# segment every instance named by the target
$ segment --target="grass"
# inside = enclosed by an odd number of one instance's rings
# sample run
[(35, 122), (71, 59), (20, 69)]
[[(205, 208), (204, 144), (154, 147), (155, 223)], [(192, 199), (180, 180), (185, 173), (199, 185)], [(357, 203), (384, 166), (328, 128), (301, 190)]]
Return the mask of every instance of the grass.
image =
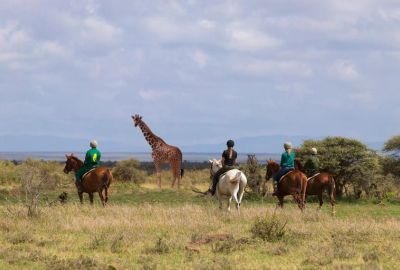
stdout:
[[(66, 178), (55, 188), (44, 192), (40, 204), (38, 216), (29, 218), (16, 190), (16, 186), (11, 184), (0, 194), (0, 269), (322, 269), (398, 269), (400, 265), (400, 209), (397, 202), (385, 201), (382, 205), (366, 200), (356, 202), (338, 201), (336, 218), (331, 216), (328, 203), (318, 212), (316, 201), (308, 202), (306, 213), (301, 213), (289, 197), (283, 209), (275, 210), (276, 198), (261, 199), (255, 196), (245, 196), (240, 213), (220, 211), (214, 198), (199, 196), (191, 191), (192, 185), (204, 191), (208, 186), (206, 172), (188, 171), (181, 190), (171, 189), (168, 173), (163, 172), (163, 191), (156, 189), (155, 176), (148, 176), (145, 184), (139, 186), (132, 183), (114, 182), (110, 191), (110, 204), (104, 209), (96, 196), (94, 206), (90, 206), (86, 196), (84, 205), (80, 205), (73, 185), (72, 176)], [(263, 227), (269, 228), (277, 223), (285, 231), (271, 241), (255, 236), (254, 227), (259, 221), (256, 233), (263, 233)], [(68, 192), (69, 198), (66, 204), (48, 204), (64, 191)]]

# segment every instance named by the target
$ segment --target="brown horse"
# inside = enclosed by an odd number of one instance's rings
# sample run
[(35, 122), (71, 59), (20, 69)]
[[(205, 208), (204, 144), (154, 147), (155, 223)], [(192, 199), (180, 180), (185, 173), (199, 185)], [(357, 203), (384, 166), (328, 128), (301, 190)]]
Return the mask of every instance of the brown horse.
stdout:
[[(93, 204), (93, 193), (98, 192), (100, 198), (104, 207), (108, 200), (108, 189), (113, 179), (111, 172), (107, 168), (103, 167), (99, 167), (91, 171), (86, 175), (82, 181), (83, 191), (82, 193), (78, 191), (78, 195), (81, 203), (83, 203), (83, 193), (84, 192), (89, 194), (90, 203)], [(66, 164), (63, 172), (67, 174), (71, 171), (77, 172), (83, 165), (83, 162), (72, 154), (70, 156), (66, 155), (67, 161), (66, 159)], [(103, 189), (105, 193), (103, 197)]]
[[(305, 174), (298, 170), (293, 170), (287, 174), (279, 181), (278, 185), (277, 196), (279, 201), (278, 205), (283, 207), (283, 198), (288, 195), (292, 195), (294, 199), (297, 203), (300, 209), (303, 210), (305, 205), (305, 195), (307, 184), (307, 178)], [(272, 160), (268, 160), (267, 163), (266, 182), (275, 174), (280, 170), (279, 164)]]
[[(329, 196), (332, 210), (332, 214), (335, 215), (335, 200), (334, 196), (335, 190), (335, 181), (332, 175), (326, 172), (322, 172), (314, 176), (309, 177), (307, 183), (306, 195), (317, 195), (319, 200), (320, 205), (319, 206), (319, 210), (323, 204), (323, 192), (326, 191)], [(297, 170), (303, 171), (303, 167), (300, 161), (296, 159), (295, 164)]]

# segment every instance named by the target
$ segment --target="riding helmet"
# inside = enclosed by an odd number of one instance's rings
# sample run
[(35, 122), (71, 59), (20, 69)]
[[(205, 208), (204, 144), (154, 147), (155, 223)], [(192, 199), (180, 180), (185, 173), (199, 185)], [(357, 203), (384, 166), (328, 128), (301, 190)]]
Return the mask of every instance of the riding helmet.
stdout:
[(98, 144), (96, 140), (92, 140), (91, 142), (90, 140), (90, 147), (95, 148), (96, 148)]
[(284, 148), (287, 149), (291, 149), (292, 147), (292, 143), (290, 142), (285, 142), (284, 144)]
[(227, 143), (228, 148), (229, 147), (233, 147), (234, 145), (234, 141), (232, 140), (228, 140)]

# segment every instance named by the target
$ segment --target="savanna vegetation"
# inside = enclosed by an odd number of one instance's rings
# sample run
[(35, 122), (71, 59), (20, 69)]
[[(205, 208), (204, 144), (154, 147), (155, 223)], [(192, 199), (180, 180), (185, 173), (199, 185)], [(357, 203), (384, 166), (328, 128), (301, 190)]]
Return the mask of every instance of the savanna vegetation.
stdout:
[(320, 141), (306, 141), (297, 151), (300, 158), (306, 158), (310, 147), (318, 147), (322, 168), (334, 174), (339, 187), (336, 217), (332, 216), (327, 206), (318, 212), (316, 200), (309, 197), (306, 211), (302, 214), (294, 203), (287, 203), (284, 209), (275, 209), (276, 199), (269, 195), (270, 183), (265, 181), (265, 161), (258, 161), (253, 155), (242, 167), (249, 179), (249, 185), (242, 204), (241, 213), (220, 211), (216, 199), (194, 193), (192, 189), (207, 190), (210, 181), (208, 168), (187, 168), (181, 190), (170, 189), (171, 178), (169, 170), (162, 171), (163, 188), (160, 192), (156, 187), (156, 178), (151, 169), (134, 160), (120, 161), (113, 168), (115, 182), (111, 185), (109, 206), (102, 208), (99, 198), (95, 198), (95, 204), (91, 206), (86, 195), (84, 205), (80, 205), (75, 189), (73, 175), (64, 175), (63, 164), (28, 159), (18, 164), (8, 161), (0, 161), (0, 269), (322, 269), (398, 269), (400, 265), (400, 229), (399, 160), (400, 140), (389, 140), (385, 146), (386, 155), (379, 155), (358, 141), (344, 138), (327, 138)]

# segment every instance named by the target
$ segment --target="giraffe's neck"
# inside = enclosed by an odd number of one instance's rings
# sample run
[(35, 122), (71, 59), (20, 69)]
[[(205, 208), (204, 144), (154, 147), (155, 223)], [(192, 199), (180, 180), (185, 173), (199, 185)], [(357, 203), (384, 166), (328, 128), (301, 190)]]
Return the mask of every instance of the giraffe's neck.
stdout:
[(143, 134), (146, 140), (154, 151), (155, 147), (156, 148), (160, 141), (163, 142), (159, 137), (154, 134), (146, 124), (142, 121), (138, 124), (139, 126), (139, 127), (142, 131)]

